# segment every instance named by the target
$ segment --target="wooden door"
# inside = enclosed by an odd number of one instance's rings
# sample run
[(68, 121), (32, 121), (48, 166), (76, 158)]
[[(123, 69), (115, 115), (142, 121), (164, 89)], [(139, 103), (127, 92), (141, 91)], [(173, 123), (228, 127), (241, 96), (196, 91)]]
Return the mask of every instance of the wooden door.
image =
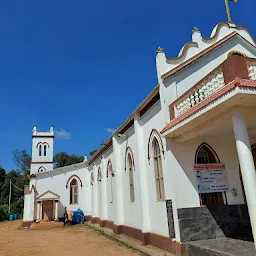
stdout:
[(53, 201), (43, 201), (43, 220), (49, 221), (54, 219), (53, 216)]

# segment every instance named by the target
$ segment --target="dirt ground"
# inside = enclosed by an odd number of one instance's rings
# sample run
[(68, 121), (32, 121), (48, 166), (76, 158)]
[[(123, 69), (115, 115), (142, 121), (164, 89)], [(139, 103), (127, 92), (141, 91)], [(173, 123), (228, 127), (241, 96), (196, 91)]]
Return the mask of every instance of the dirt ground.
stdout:
[(113, 255), (133, 256), (140, 254), (121, 246), (117, 243), (108, 239), (89, 229), (83, 226), (78, 226), (44, 229), (37, 229), (33, 230), (27, 229), (17, 229), (20, 225), (21, 221), (14, 221), (10, 222), (4, 222), (0, 223), (0, 256), (64, 256), (68, 256), (101, 255)]

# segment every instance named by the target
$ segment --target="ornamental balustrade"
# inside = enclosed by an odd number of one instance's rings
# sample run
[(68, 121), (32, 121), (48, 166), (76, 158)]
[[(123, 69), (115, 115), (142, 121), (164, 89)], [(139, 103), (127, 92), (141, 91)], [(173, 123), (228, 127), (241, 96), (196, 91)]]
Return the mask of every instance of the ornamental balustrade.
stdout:
[(183, 97), (174, 105), (175, 109), (175, 117), (179, 116), (183, 114), (193, 107), (209, 97), (220, 89), (225, 86), (224, 78), (222, 70), (220, 69), (206, 80), (196, 87)]
[(249, 78), (252, 80), (256, 80), (256, 63), (248, 63), (248, 68)]

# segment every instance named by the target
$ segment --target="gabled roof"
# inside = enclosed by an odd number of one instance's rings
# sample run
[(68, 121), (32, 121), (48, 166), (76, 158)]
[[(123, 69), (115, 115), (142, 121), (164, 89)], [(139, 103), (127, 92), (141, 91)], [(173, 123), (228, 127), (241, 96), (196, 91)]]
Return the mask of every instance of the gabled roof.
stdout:
[(38, 201), (49, 200), (57, 200), (61, 197), (59, 195), (55, 193), (50, 190), (47, 191), (40, 195), (36, 197), (37, 202)]

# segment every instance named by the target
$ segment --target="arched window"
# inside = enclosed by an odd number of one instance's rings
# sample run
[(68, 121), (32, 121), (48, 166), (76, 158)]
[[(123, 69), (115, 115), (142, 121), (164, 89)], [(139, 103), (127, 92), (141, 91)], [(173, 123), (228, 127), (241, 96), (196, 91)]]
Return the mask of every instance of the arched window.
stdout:
[(154, 138), (152, 143), (154, 155), (154, 164), (155, 178), (156, 188), (157, 200), (165, 200), (164, 181), (163, 176), (162, 165), (161, 152), (158, 140), (155, 138)]
[[(195, 164), (213, 164), (220, 163), (219, 159), (217, 155), (211, 147), (205, 143), (202, 143), (197, 150), (195, 158)], [(223, 199), (223, 193), (221, 192), (216, 192), (212, 193), (199, 193), (200, 201), (201, 201), (201, 205), (211, 205), (224, 204)]]
[(40, 145), (39, 148), (39, 156), (43, 155), (42, 154), (42, 145)]
[(95, 184), (94, 183), (94, 174), (95, 173), (91, 172), (91, 185)]
[(130, 197), (130, 202), (134, 202), (135, 200), (134, 184), (133, 171), (134, 167), (133, 169), (133, 164), (131, 155), (132, 154), (128, 153), (128, 161), (129, 177), (129, 181)]
[(76, 179), (73, 179), (70, 184), (70, 204), (78, 204), (78, 183)]
[(46, 145), (44, 145), (44, 156), (46, 156), (46, 153), (47, 149)]
[(45, 172), (46, 171), (45, 167), (41, 166), (40, 168), (39, 166), (38, 172), (40, 173), (41, 172)]
[(102, 178), (102, 174), (100, 166), (98, 169), (97, 181), (100, 182), (101, 182)]

